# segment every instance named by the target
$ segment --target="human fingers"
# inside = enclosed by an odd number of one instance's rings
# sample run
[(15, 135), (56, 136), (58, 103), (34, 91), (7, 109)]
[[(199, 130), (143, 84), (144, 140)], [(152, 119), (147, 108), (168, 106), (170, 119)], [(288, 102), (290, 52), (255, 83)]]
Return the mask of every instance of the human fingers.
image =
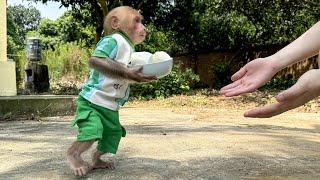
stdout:
[(234, 88), (240, 85), (241, 84), (241, 80), (238, 80), (234, 82), (221, 88), (219, 93), (222, 95), (229, 90)]
[(236, 87), (225, 92), (224, 96), (229, 97), (236, 96), (241, 94), (253, 92), (255, 89), (253, 85), (243, 86), (245, 85), (240, 85)]
[(226, 94), (230, 94), (230, 92), (233, 92), (244, 87), (242, 86), (244, 85), (240, 84), (239, 85), (229, 89), (222, 91), (221, 95), (222, 94), (224, 96), (226, 96)]
[(280, 103), (279, 102), (269, 105), (254, 109), (248, 111), (244, 113), (244, 117), (257, 118), (268, 118), (282, 113), (286, 111), (286, 108), (283, 108), (283, 105)]
[(246, 71), (246, 66), (243, 67), (233, 75), (232, 75), (231, 79), (232, 81), (236, 81), (240, 79), (246, 74), (247, 70)]
[(262, 118), (268, 118), (273, 116), (278, 115), (282, 113), (300, 106), (304, 104), (314, 98), (311, 93), (306, 92), (296, 98), (292, 98), (285, 101), (278, 102), (270, 105), (265, 106), (260, 108), (254, 109), (249, 111), (244, 114), (245, 117)]

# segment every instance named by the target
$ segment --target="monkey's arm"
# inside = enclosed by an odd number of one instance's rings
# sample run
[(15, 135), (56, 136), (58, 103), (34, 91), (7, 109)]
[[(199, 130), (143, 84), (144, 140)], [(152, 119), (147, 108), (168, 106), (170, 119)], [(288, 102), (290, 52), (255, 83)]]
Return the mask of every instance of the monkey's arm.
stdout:
[(126, 67), (120, 63), (112, 60), (108, 58), (104, 59), (96, 57), (90, 57), (89, 60), (89, 67), (95, 69), (103, 74), (107, 76), (110, 76), (114, 78), (123, 79), (127, 79), (136, 82), (145, 82), (153, 80), (157, 79), (156, 78), (155, 76), (150, 76), (142, 74), (142, 68), (137, 69), (133, 70)]

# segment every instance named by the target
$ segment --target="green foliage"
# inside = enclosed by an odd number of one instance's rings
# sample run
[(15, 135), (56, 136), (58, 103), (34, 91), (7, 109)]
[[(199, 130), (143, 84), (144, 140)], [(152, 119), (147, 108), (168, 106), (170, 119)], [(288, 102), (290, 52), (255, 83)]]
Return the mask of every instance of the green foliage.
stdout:
[(46, 37), (49, 36), (57, 36), (59, 35), (58, 26), (58, 22), (53, 20), (47, 19), (42, 19), (40, 22), (38, 30), (39, 34), (41, 34)]
[(179, 47), (178, 46), (179, 51), (175, 54), (182, 54), (187, 53), (192, 55), (196, 55), (200, 51), (199, 46), (200, 42), (198, 41), (201, 39), (200, 34), (200, 28), (198, 20), (199, 16), (202, 11), (194, 0), (186, 0), (182, 1), (174, 1), (174, 6), (170, 10), (169, 17), (175, 17), (170, 19), (172, 20), (166, 23), (171, 26), (167, 27), (174, 32), (170, 38), (176, 40)]
[[(54, 51), (50, 49), (43, 51), (43, 60), (39, 62), (48, 66), (49, 75), (50, 83), (50, 92), (54, 94), (78, 94), (79, 90), (81, 84), (86, 80), (89, 73), (89, 68), (87, 62), (90, 55), (91, 49), (84, 48), (80, 46), (75, 43), (66, 43), (66, 44), (58, 46)], [(26, 53), (24, 50), (20, 50), (15, 57), (17, 68), (17, 79), (20, 82), (19, 87), (21, 84), (21, 82), (24, 77), (24, 70), (26, 66), (27, 62)]]
[(174, 0), (156, 0), (158, 1), (150, 0), (118, 0), (114, 1), (106, 0), (93, 1), (81, 0), (32, 0), (36, 2), (42, 1), (40, 2), (45, 3), (48, 1), (60, 2), (62, 6), (67, 7), (72, 7), (73, 17), (76, 17), (77, 22), (81, 22), (84, 24), (95, 27), (97, 33), (97, 37), (100, 37), (102, 30), (102, 26), (105, 14), (114, 8), (118, 6), (123, 5), (131, 6), (137, 9), (141, 10), (142, 15), (143, 15), (148, 23), (154, 21), (159, 22), (163, 24), (164, 20), (169, 16), (166, 16), (173, 1)]
[(15, 55), (17, 52), (18, 51), (18, 47), (12, 36), (7, 36), (7, 53), (10, 59), (12, 58), (11, 55)]
[(42, 62), (48, 66), (50, 82), (53, 85), (61, 82), (63, 77), (67, 77), (75, 81), (84, 81), (89, 73), (89, 69), (87, 63), (91, 50), (83, 48), (78, 45), (74, 43), (68, 43), (59, 46), (54, 50), (49, 50), (43, 51), (43, 60)]
[(12, 56), (10, 55), (9, 54), (9, 58), (13, 59), (15, 61), (16, 69), (16, 81), (18, 89), (20, 87), (25, 75), (24, 71), (27, 59), (26, 56), (26, 52), (23, 50), (19, 50), (19, 48)]
[(80, 93), (80, 89), (77, 82), (73, 81), (64, 81), (62, 82), (58, 82), (54, 84), (50, 87), (51, 91), (49, 91), (53, 94), (58, 95), (78, 95)]
[(56, 23), (58, 27), (58, 33), (60, 37), (61, 40), (65, 42), (72, 42), (76, 41), (77, 42), (81, 40), (85, 40), (89, 42), (86, 44), (92, 44), (94, 41), (95, 36), (93, 32), (94, 32), (93, 26), (81, 26), (81, 24), (73, 17), (71, 12), (69, 11), (70, 12), (66, 12), (63, 16), (58, 19)]
[[(259, 45), (286, 44), (296, 38), (318, 21), (320, 14), (319, 8), (320, 4), (319, 0), (285, 0), (264, 0), (260, 1), (252, 0), (234, 0), (230, 1), (214, 0), (183, 0), (179, 1), (165, 0), (156, 1), (148, 0), (129, 0), (111, 1), (101, 0), (107, 4), (108, 10), (119, 5), (129, 5), (140, 10), (148, 25), (149, 34), (145, 42), (137, 47), (137, 51), (146, 51), (153, 52), (161, 50), (168, 52), (172, 55), (183, 54), (188, 54), (194, 57), (195, 62), (199, 53), (215, 50), (240, 50)], [(72, 62), (76, 61), (77, 57), (88, 56), (87, 50), (79, 50), (83, 47), (90, 47), (95, 44), (96, 31), (97, 35), (101, 35), (101, 27), (103, 20), (103, 13), (98, 1), (72, 0), (50, 0), (59, 2), (66, 7), (70, 6), (73, 10), (66, 13), (56, 21), (46, 20), (41, 20), (37, 31), (34, 27), (38, 24), (30, 25), (31, 22), (38, 22), (36, 12), (22, 7), (8, 7), (8, 14), (12, 13), (13, 24), (8, 25), (8, 51), (13, 52), (24, 46), (24, 35), (40, 37), (46, 50), (44, 56), (48, 58), (44, 63), (49, 63), (49, 71), (51, 78), (56, 84), (65, 76), (81, 79), (88, 70), (79, 69), (77, 65), (73, 66)], [(158, 81), (146, 84), (136, 85), (136, 89), (141, 90), (141, 95), (135, 90), (135, 96), (144, 97), (165, 97), (169, 94), (179, 92), (190, 86), (169, 87), (163, 88), (163, 84), (169, 84), (174, 82), (173, 78), (177, 78), (181, 76), (171, 77), (171, 75)], [(228, 64), (220, 63), (211, 68), (214, 79), (215, 88), (223, 86), (230, 77)], [(280, 80), (273, 80), (272, 87), (281, 87)], [(59, 83), (63, 85), (73, 88), (70, 84)], [(69, 46), (77, 46), (78, 50), (70, 48)], [(49, 0), (40, 0), (44, 3)]]
[(17, 28), (17, 26), (14, 21), (13, 19), (13, 15), (12, 15), (11, 11), (7, 11), (7, 54), (15, 54), (19, 48), (20, 43), (19, 40), (19, 36)]
[(225, 16), (218, 15), (213, 11), (209, 7), (204, 14), (200, 18), (200, 28), (201, 26), (200, 34), (201, 38), (200, 39), (199, 48), (203, 50), (203, 51), (207, 51), (211, 49), (231, 49), (237, 47), (245, 46), (248, 42), (252, 42), (254, 37), (256, 33), (256, 29), (252, 23), (248, 21), (247, 17), (237, 13), (238, 12), (229, 12)]
[[(211, 0), (183, 0), (179, 1), (167, 0), (154, 1), (150, 0), (138, 1), (140, 0), (128, 0), (112, 1), (102, 0), (106, 5), (107, 11), (119, 5), (129, 5), (140, 10), (146, 21), (150, 26), (151, 32), (153, 27), (167, 37), (163, 39), (156, 37), (150, 39), (151, 45), (142, 45), (144, 49), (154, 51), (158, 45), (161, 49), (167, 44), (174, 44), (165, 49), (170, 52), (177, 54), (186, 54), (196, 55), (202, 52), (225, 49), (236, 49), (250, 47), (254, 45), (285, 44), (295, 39), (305, 31), (313, 24), (318, 21), (320, 2), (316, 0), (289, 1), (277, 0), (262, 1), (250, 0), (235, 0), (231, 1)], [(65, 42), (69, 42), (81, 39), (88, 42), (81, 43), (92, 45), (94, 27), (97, 32), (97, 36), (101, 34), (103, 18), (103, 13), (99, 1), (71, 0), (51, 0), (57, 2), (66, 7), (72, 7), (72, 11), (62, 19), (56, 27), (60, 27), (59, 40)], [(88, 29), (83, 29), (78, 27), (91, 27)], [(161, 40), (159, 42), (153, 41), (153, 39)], [(154, 36), (160, 36), (158, 32)], [(69, 17), (71, 13), (73, 18)]]
[[(29, 31), (31, 31), (36, 30), (39, 24), (39, 22), (41, 18), (40, 11), (36, 9), (37, 8), (31, 6), (27, 7), (25, 7), (22, 5), (17, 5), (15, 6), (8, 6), (7, 8), (8, 14), (11, 14), (14, 22), (17, 28), (18, 35), (20, 40), (18, 45), (21, 47), (24, 47), (24, 42), (26, 33)], [(9, 29), (7, 30), (11, 32), (11, 29)]]
[(195, 55), (202, 52), (208, 52), (213, 50), (230, 49), (241, 49), (255, 45), (286, 44), (294, 40), (314, 24), (317, 22), (320, 14), (319, 8), (320, 2), (315, 0), (291, 1), (273, 0), (267, 1), (245, 0), (222, 1), (220, 0), (185, 0), (181, 1), (174, 1), (174, 5), (170, 8), (168, 17), (175, 17), (168, 20), (165, 27), (173, 31), (175, 40), (180, 48), (179, 54), (184, 53)]
[(131, 95), (140, 99), (141, 99), (164, 98), (175, 94), (182, 94), (187, 92), (190, 90), (190, 86), (194, 83), (199, 81), (199, 76), (193, 73), (191, 69), (182, 69), (180, 65), (174, 65), (171, 73), (167, 76), (156, 81), (150, 82), (149, 83), (135, 84), (131, 87)]
[(216, 63), (212, 65), (211, 69), (213, 77), (213, 88), (215, 89), (219, 89), (226, 85), (230, 83), (231, 75), (231, 69), (230, 62), (222, 61), (217, 63)]
[(292, 86), (297, 82), (297, 79), (291, 77), (285, 78), (277, 76), (273, 78), (267, 83), (258, 90), (275, 90), (273, 89), (279, 90), (283, 90), (287, 89)]
[[(251, 41), (247, 41), (246, 43), (263, 45), (270, 44), (282, 44), (287, 43), (295, 39), (317, 22), (320, 12), (314, 8), (320, 8), (320, 2), (315, 0), (305, 0), (301, 1), (293, 0), (285, 0), (287, 1), (279, 0), (259, 1), (251, 0), (235, 0), (231, 1), (222, 1), (219, 3), (213, 3), (212, 9), (217, 14), (221, 14), (221, 16), (226, 16), (230, 12), (234, 12), (241, 16), (245, 16), (248, 21), (254, 28), (255, 33)], [(214, 10), (213, 6), (219, 7)]]
[(35, 36), (40, 38), (42, 43), (43, 49), (50, 49), (55, 50), (56, 46), (58, 46), (63, 43), (75, 42), (83, 46), (90, 47), (94, 44), (95, 38), (94, 30), (93, 26), (78, 21), (73, 16), (71, 11), (67, 11), (65, 14), (54, 21), (49, 19), (41, 19), (38, 30), (34, 32), (30, 32), (26, 35), (31, 36)]
[(147, 51), (153, 53), (157, 51), (164, 51), (169, 53), (173, 53), (172, 52), (175, 48), (177, 46), (174, 40), (169, 38), (170, 36), (170, 32), (168, 32), (162, 29), (157, 29), (157, 27), (153, 24), (152, 23), (147, 26), (148, 31), (146, 40), (141, 44), (136, 46), (136, 51)]
[(18, 28), (15, 22), (14, 21), (13, 16), (11, 11), (7, 11), (7, 54), (8, 58), (14, 60), (16, 64), (16, 82), (19, 87), (19, 85), (22, 79), (21, 77), (23, 73), (23, 69), (20, 68), (20, 64), (19, 57), (18, 53), (21, 48), (21, 43), (19, 40)]
[(28, 31), (26, 34), (26, 39), (32, 37), (40, 37), (41, 36), (39, 32), (37, 31)]

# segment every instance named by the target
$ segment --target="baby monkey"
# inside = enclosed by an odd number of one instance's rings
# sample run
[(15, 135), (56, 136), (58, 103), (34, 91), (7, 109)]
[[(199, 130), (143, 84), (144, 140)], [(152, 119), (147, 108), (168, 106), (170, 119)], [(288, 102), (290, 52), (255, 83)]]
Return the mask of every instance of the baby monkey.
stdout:
[[(91, 69), (90, 75), (88, 79), (84, 84), (80, 93), (77, 99), (77, 109), (75, 118), (72, 125), (78, 125), (78, 132), (77, 139), (67, 151), (67, 159), (75, 175), (80, 176), (86, 175), (90, 170), (99, 168), (108, 169), (114, 169), (114, 161), (109, 161), (105, 162), (100, 157), (107, 153), (115, 155), (118, 149), (120, 139), (126, 135), (125, 129), (120, 123), (118, 110), (128, 99), (130, 90), (129, 85), (132, 82), (146, 82), (156, 80), (155, 76), (146, 75), (142, 73), (142, 67), (138, 69), (129, 69), (130, 57), (134, 49), (134, 45), (143, 42), (146, 36), (146, 27), (141, 23), (142, 17), (138, 11), (128, 6), (122, 6), (111, 10), (105, 18), (104, 23), (104, 31), (108, 34), (98, 42), (94, 51), (89, 59), (89, 65)], [(92, 156), (92, 165), (84, 161), (81, 155), (91, 147), (96, 140), (98, 145)]]

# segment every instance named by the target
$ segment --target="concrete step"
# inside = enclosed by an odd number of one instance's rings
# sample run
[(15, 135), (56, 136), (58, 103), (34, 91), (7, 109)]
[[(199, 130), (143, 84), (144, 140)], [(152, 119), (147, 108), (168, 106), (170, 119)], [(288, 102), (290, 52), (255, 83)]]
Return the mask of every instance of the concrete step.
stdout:
[(21, 95), (17, 96), (0, 96), (0, 120), (9, 118), (22, 117), (46, 116), (48, 117), (53, 116), (74, 115), (76, 107), (75, 102), (77, 96), (71, 95)]

